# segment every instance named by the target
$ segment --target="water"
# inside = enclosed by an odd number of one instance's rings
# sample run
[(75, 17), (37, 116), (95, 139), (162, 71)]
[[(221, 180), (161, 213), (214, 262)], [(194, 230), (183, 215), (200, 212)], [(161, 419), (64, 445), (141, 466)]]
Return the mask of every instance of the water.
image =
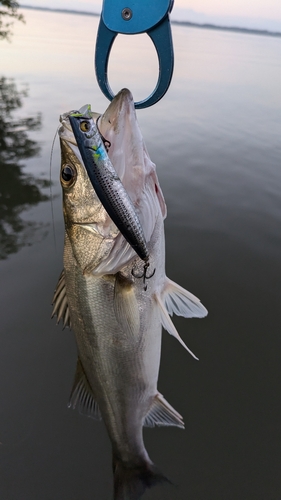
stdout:
[[(154, 107), (137, 113), (151, 157), (157, 165), (159, 178), (168, 206), (166, 225), (167, 275), (200, 297), (210, 314), (205, 320), (176, 319), (175, 323), (187, 344), (201, 359), (195, 362), (174, 339), (164, 332), (159, 388), (168, 400), (184, 417), (187, 429), (148, 429), (144, 431), (148, 452), (160, 469), (177, 485), (154, 488), (143, 498), (154, 500), (279, 500), (281, 496), (280, 416), (280, 294), (281, 272), (280, 256), (281, 188), (280, 156), (281, 66), (281, 39), (173, 26), (176, 60), (174, 77), (168, 94)], [(1, 77), (13, 78), (18, 91), (28, 84), (28, 97), (22, 96), (22, 107), (5, 117), (14, 132), (13, 117), (32, 118), (40, 129), (26, 133), (33, 144), (24, 143), (20, 150), (19, 136), (11, 135), (14, 141), (1, 163), (0, 213), (1, 259), (0, 442), (1, 470), (0, 495), (3, 500), (81, 500), (111, 498), (112, 485), (110, 444), (103, 425), (82, 417), (66, 407), (76, 364), (76, 351), (73, 335), (50, 320), (52, 294), (62, 267), (63, 227), (58, 169), (60, 161), (58, 143), (54, 149), (52, 174), (55, 243), (48, 186), (50, 149), (60, 113), (90, 102), (94, 110), (103, 111), (108, 104), (95, 83), (92, 61), (98, 18), (24, 10), (27, 23), (15, 25), (13, 43), (0, 42)], [(153, 87), (157, 77), (156, 58), (149, 40), (141, 37), (119, 38), (110, 61), (110, 81), (115, 92), (125, 85), (133, 90), (136, 101), (146, 97)], [(40, 153), (29, 156), (38, 145)]]

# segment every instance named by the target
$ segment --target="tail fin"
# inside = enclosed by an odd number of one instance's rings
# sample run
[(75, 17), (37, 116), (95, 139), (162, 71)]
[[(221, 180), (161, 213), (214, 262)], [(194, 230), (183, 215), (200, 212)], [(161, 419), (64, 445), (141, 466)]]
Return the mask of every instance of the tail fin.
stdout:
[(130, 466), (113, 456), (114, 489), (114, 500), (139, 500), (147, 489), (159, 483), (167, 482), (171, 483), (151, 462), (144, 462), (143, 464), (135, 466)]

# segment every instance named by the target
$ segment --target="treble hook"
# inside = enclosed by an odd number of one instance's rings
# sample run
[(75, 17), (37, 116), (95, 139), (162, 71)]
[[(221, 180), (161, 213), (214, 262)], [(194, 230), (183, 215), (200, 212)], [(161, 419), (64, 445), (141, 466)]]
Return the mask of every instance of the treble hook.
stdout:
[(149, 266), (150, 266), (150, 264), (147, 260), (144, 265), (143, 268), (143, 273), (139, 275), (135, 274), (134, 269), (134, 267), (131, 272), (131, 273), (135, 278), (139, 279), (143, 278), (144, 290), (145, 291), (147, 290), (147, 286), (145, 283), (146, 280), (151, 278), (154, 276), (156, 269), (156, 267), (150, 276), (147, 275), (147, 271)]

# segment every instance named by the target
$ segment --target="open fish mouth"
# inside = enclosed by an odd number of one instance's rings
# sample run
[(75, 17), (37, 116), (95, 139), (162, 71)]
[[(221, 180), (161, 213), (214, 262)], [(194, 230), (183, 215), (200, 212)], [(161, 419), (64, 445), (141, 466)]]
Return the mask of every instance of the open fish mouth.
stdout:
[(64, 140), (71, 144), (77, 146), (77, 143), (75, 138), (70, 124), (69, 117), (71, 113), (75, 113), (75, 110), (71, 110), (73, 111), (61, 114), (59, 120), (61, 124), (59, 128), (59, 137)]
[(88, 113), (89, 118), (92, 118), (98, 129), (101, 136), (107, 140), (112, 141), (112, 136), (118, 134), (120, 130), (120, 123), (124, 123), (124, 121), (129, 121), (131, 126), (135, 120), (135, 115), (134, 100), (132, 94), (128, 89), (124, 88), (116, 95), (104, 113), (93, 112), (92, 110), (89, 111), (90, 106), (88, 104), (84, 105), (78, 110), (73, 110), (61, 114), (59, 119), (61, 126), (59, 129), (59, 134), (60, 138), (72, 144), (78, 146), (70, 123), (69, 116), (75, 114), (81, 114)]
[[(59, 128), (59, 134), (60, 138), (64, 140), (73, 145), (77, 146), (77, 142), (73, 133), (73, 131), (70, 123), (69, 116), (70, 116), (74, 114), (79, 113), (83, 114), (84, 110), (88, 109), (89, 105), (88, 104), (83, 106), (78, 110), (72, 110), (68, 112), (61, 114), (59, 118), (61, 125)], [(100, 113), (92, 112), (91, 110), (91, 117), (94, 121), (95, 124), (101, 115)]]

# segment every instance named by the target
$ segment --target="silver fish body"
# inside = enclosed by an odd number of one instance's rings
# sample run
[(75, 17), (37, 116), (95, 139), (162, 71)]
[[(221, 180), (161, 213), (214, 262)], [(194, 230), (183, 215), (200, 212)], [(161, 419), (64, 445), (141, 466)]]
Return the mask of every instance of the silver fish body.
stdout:
[[(164, 398), (157, 390), (157, 384), (160, 360), (162, 326), (188, 349), (178, 334), (170, 318), (173, 313), (187, 317), (204, 317), (208, 312), (197, 298), (167, 278), (165, 274), (165, 248), (163, 220), (166, 214), (165, 203), (153, 164), (148, 156), (136, 118), (132, 94), (124, 88), (114, 99), (100, 120), (100, 131), (111, 143), (109, 154), (123, 184), (139, 214), (149, 252), (151, 266), (156, 272), (147, 282), (147, 290), (144, 289), (142, 280), (137, 278), (143, 271), (143, 263), (109, 217), (97, 196), (88, 177), (65, 114), (60, 131), (62, 158), (61, 177), (65, 226), (64, 269), (54, 295), (54, 313), (75, 331), (78, 353), (77, 369), (69, 406), (78, 408), (82, 414), (103, 419), (112, 444), (114, 477), (114, 500), (138, 499), (147, 487), (163, 479), (151, 461), (143, 444), (142, 426), (169, 425), (184, 427), (182, 417)], [(68, 167), (74, 172), (69, 182), (62, 176)]]

